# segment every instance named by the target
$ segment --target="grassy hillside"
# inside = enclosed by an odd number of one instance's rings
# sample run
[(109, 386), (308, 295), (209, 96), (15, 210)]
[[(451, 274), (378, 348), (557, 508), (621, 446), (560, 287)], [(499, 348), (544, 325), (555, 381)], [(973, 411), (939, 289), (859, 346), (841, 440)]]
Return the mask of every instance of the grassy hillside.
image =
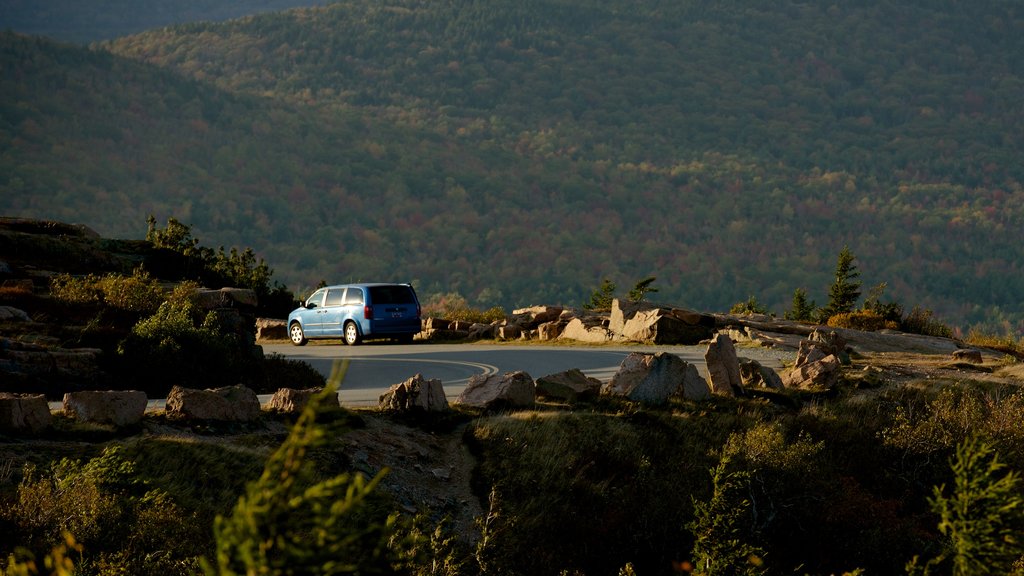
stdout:
[[(1024, 251), (1016, 240), (1024, 222), (1022, 178), (1024, 23), (1011, 2), (842, 2), (827, 6), (790, 1), (768, 7), (753, 2), (481, 1), (380, 3), (352, 0), (312, 9), (164, 29), (106, 43), (89, 52), (6, 36), (4, 54), (4, 123), (2, 212), (83, 221), (107, 235), (137, 236), (146, 213), (180, 218), (206, 242), (253, 246), (291, 286), (354, 279), (413, 279), (424, 293), (457, 291), (482, 305), (534, 302), (578, 304), (607, 276), (624, 288), (643, 276), (657, 276), (658, 299), (694, 308), (723, 309), (752, 295), (780, 313), (797, 287), (824, 304), (836, 256), (845, 244), (857, 256), (865, 287), (887, 281), (891, 298), (932, 308), (949, 323), (1021, 330)], [(54, 77), (82, 79), (80, 89), (54, 91)]]

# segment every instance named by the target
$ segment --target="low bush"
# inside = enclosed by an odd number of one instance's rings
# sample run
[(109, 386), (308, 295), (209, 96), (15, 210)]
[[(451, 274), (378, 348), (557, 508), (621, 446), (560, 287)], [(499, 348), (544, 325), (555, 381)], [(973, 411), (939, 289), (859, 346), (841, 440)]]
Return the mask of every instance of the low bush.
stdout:
[(933, 311), (915, 306), (909, 314), (902, 320), (900, 328), (905, 332), (924, 335), (951, 338), (953, 337), (953, 332), (951, 328), (939, 321), (933, 318)]
[(70, 304), (98, 304), (123, 311), (140, 314), (150, 314), (156, 311), (166, 297), (159, 283), (142, 269), (136, 269), (131, 276), (118, 274), (75, 276), (60, 274), (51, 279), (50, 292), (53, 297)]
[(865, 331), (876, 331), (884, 329), (899, 329), (899, 324), (893, 321), (887, 320), (873, 311), (863, 310), (852, 312), (842, 313), (831, 316), (828, 320), (827, 325), (831, 327), (851, 329)]

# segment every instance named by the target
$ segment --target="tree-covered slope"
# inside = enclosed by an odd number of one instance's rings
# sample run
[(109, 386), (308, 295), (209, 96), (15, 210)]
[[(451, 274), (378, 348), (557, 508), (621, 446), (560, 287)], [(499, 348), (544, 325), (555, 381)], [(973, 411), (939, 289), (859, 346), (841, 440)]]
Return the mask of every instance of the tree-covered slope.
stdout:
[[(836, 255), (845, 244), (856, 254), (866, 285), (887, 281), (891, 298), (931, 307), (952, 324), (1024, 318), (1021, 232), (1024, 221), (1021, 151), (1024, 134), (1024, 21), (1013, 3), (855, 1), (831, 3), (723, 1), (665, 1), (455, 0), (447, 2), (347, 0), (321, 8), (159, 30), (101, 45), (89, 58), (104, 58), (102, 50), (182, 74), (200, 97), (233, 104), (198, 118), (203, 133), (179, 127), (185, 103), (155, 103), (166, 91), (144, 80), (115, 117), (133, 113), (175, 126), (162, 139), (166, 161), (118, 161), (137, 176), (53, 185), (54, 154), (70, 140), (60, 135), (61, 111), (39, 111), (52, 125), (36, 134), (46, 149), (16, 152), (9, 178), (27, 190), (0, 205), (6, 212), (52, 217), (53, 197), (63, 193), (62, 208), (103, 232), (125, 234), (140, 222), (117, 218), (108, 197), (130, 193), (190, 223), (205, 242), (252, 245), (293, 285), (359, 278), (413, 278), (425, 292), (456, 290), (483, 304), (541, 302), (577, 304), (607, 275), (623, 287), (644, 276), (657, 275), (658, 299), (696, 308), (719, 309), (753, 295), (780, 313), (797, 286), (823, 304)], [(15, 110), (37, 109), (46, 87), (15, 80), (22, 93)], [(86, 144), (81, 157), (94, 167), (112, 156)], [(11, 138), (26, 138), (24, 121), (5, 126)], [(129, 145), (108, 134), (111, 154)]]

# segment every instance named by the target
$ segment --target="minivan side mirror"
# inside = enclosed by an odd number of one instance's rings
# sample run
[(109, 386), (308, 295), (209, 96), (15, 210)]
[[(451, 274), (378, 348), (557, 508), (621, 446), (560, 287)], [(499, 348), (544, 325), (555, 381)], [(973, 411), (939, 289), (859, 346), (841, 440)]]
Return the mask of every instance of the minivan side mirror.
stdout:
[(306, 302), (305, 301), (301, 303), (303, 308), (311, 309), (316, 308), (316, 303)]

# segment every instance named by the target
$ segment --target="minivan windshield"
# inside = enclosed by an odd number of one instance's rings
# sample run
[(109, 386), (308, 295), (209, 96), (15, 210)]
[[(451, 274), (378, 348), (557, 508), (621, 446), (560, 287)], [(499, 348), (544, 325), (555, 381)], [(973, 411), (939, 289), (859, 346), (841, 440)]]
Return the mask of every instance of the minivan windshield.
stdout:
[(397, 285), (389, 285), (385, 286), (373, 286), (369, 288), (371, 297), (370, 299), (373, 304), (411, 304), (415, 303), (415, 297), (413, 291), (409, 286)]

